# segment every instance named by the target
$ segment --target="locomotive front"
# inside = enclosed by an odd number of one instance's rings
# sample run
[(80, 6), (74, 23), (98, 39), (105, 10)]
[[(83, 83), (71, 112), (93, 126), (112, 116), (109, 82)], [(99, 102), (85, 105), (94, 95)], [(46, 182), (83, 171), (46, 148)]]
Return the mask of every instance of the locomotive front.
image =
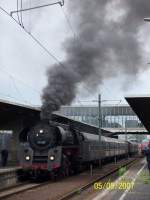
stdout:
[(41, 175), (41, 171), (50, 172), (54, 170), (56, 170), (61, 167), (62, 153), (62, 145), (66, 140), (71, 142), (73, 139), (71, 134), (68, 133), (70, 132), (61, 127), (57, 126), (54, 124), (47, 122), (40, 122), (29, 130), (26, 134), (26, 141), (20, 143), (19, 155), (19, 159), (20, 163), (24, 170), (25, 170), (33, 174), (34, 173), (36, 172), (36, 177), (39, 172)]

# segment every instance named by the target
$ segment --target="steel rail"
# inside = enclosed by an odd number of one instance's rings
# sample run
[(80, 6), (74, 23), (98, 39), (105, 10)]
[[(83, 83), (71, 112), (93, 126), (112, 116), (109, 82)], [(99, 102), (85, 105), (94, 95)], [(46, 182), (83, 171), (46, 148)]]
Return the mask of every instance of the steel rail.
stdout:
[(20, 184), (13, 186), (12, 186), (9, 188), (7, 189), (6, 187), (5, 189), (0, 191), (0, 200), (2, 199), (2, 200), (11, 196), (17, 194), (24, 192), (28, 190), (40, 187), (45, 185), (50, 184), (50, 181), (42, 183), (29, 183), (29, 182)]
[[(70, 199), (75, 196), (80, 192), (84, 191), (91, 186), (96, 182), (103, 179), (116, 172), (117, 172), (120, 167), (128, 166), (132, 165), (140, 159), (138, 158), (138, 159), (136, 158), (126, 162), (124, 161), (121, 163), (117, 163), (119, 164), (108, 171), (108, 172), (103, 174), (99, 177), (86, 184), (79, 188), (77, 188), (70, 192), (65, 194), (57, 200), (66, 200)], [(16, 194), (18, 194), (26, 191), (32, 189), (47, 185), (48, 185), (54, 182), (47, 181), (49, 182), (39, 183), (28, 183), (14, 186), (7, 189), (1, 190), (0, 197), (0, 199), (4, 199)]]
[(118, 170), (120, 167), (124, 167), (126, 166), (130, 167), (136, 163), (139, 159), (135, 158), (137, 159), (131, 160), (130, 161), (119, 166), (115, 167), (105, 174), (102, 175), (94, 180), (93, 180), (87, 184), (70, 192), (71, 193), (68, 193), (62, 197), (61, 197), (57, 200), (67, 200), (72, 198), (80, 193), (84, 191), (93, 185), (94, 183), (99, 181), (113, 174), (118, 171)]

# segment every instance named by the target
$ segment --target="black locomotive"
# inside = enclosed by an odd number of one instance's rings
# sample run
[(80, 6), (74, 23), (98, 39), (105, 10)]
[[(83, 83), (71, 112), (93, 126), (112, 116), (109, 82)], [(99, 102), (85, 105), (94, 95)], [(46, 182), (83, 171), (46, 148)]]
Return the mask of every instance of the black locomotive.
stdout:
[(31, 128), (29, 129), (25, 129), (20, 135), (20, 145), (18, 153), (20, 165), (22, 166), (22, 170), (24, 174), (30, 174), (36, 177), (40, 175), (48, 175), (53, 176), (57, 174), (62, 173), (66, 176), (70, 174), (78, 171), (89, 164), (93, 163), (97, 163), (106, 159), (111, 158), (125, 156), (134, 154), (138, 152), (138, 145), (134, 143), (127, 142), (112, 138), (101, 136), (101, 143), (99, 146), (99, 138), (98, 134), (94, 134), (87, 132), (77, 130), (69, 125), (56, 122), (48, 121), (41, 121)]

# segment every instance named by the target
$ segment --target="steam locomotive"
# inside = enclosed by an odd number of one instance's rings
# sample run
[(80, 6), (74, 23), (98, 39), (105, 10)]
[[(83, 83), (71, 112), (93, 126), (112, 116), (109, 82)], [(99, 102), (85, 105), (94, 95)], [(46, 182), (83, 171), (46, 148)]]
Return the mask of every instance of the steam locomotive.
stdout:
[(53, 177), (62, 172), (64, 176), (68, 176), (71, 173), (75, 173), (79, 171), (86, 166), (90, 164), (95, 164), (99, 162), (99, 160), (103, 161), (110, 158), (118, 158), (118, 157), (136, 154), (138, 151), (138, 145), (135, 143), (127, 142), (112, 138), (101, 136), (101, 145), (99, 145), (99, 138), (98, 134), (92, 134), (88, 132), (84, 132), (76, 129), (68, 125), (52, 121), (41, 121), (30, 129), (26, 129), (20, 133), (20, 142), (18, 154), (19, 161), (22, 168), (22, 173), (28, 176), (28, 175), (36, 177), (41, 176), (45, 176), (49, 175)]

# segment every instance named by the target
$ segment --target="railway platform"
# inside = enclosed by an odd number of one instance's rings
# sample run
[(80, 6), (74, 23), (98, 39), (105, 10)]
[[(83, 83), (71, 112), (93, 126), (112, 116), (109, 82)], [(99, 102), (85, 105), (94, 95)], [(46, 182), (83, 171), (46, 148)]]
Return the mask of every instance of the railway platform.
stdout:
[(21, 168), (19, 167), (3, 167), (5, 168), (0, 168), (0, 184), (1, 182), (0, 186), (0, 190), (6, 187), (8, 187), (16, 183), (17, 183), (17, 170)]
[(146, 160), (144, 159), (126, 172), (122, 177), (120, 177), (115, 181), (113, 183), (107, 182), (107, 187), (106, 184), (104, 189), (100, 192), (93, 198), (90, 199), (95, 200), (100, 200), (102, 199), (109, 200), (149, 200), (150, 198), (150, 175), (147, 166)]
[(21, 168), (19, 167), (13, 167), (9, 166), (11, 167), (0, 167), (0, 175), (11, 172), (17, 171), (17, 170)]

